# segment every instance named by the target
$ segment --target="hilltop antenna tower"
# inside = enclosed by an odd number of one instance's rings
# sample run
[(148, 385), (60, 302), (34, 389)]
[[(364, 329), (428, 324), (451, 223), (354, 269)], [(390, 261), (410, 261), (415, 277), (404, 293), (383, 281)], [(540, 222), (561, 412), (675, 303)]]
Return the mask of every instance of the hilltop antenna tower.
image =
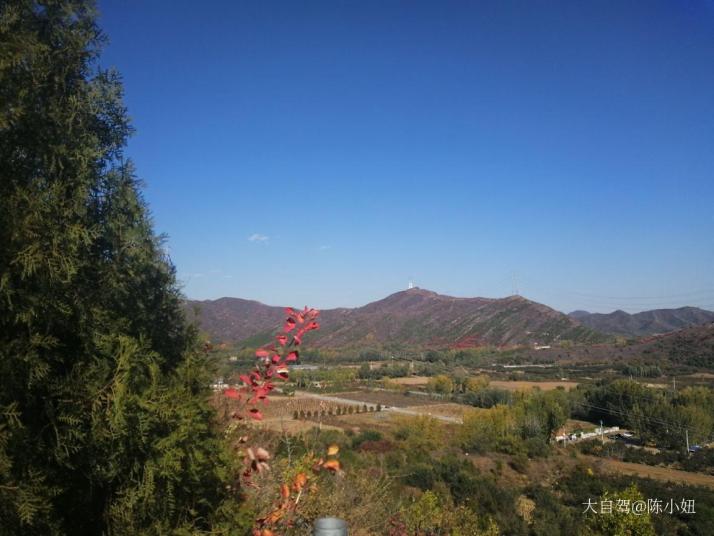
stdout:
[(512, 294), (516, 296), (519, 296), (518, 281), (517, 274), (514, 272), (512, 275)]
[(408, 289), (410, 290), (414, 288), (414, 284), (412, 279), (410, 279), (408, 285)]

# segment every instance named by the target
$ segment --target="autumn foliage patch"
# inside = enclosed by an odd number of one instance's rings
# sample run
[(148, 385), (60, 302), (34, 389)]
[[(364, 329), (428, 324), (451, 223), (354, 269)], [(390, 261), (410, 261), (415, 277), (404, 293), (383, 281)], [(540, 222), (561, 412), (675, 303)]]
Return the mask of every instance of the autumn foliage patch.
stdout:
[(254, 370), (247, 374), (240, 375), (242, 386), (237, 389), (232, 387), (227, 389), (222, 392), (227, 398), (244, 402), (242, 410), (235, 411), (231, 416), (236, 419), (243, 419), (246, 413), (255, 420), (261, 420), (263, 416), (258, 407), (258, 403), (268, 404), (268, 395), (275, 387), (275, 380), (285, 381), (289, 378), (288, 365), (299, 360), (299, 347), (305, 334), (310, 331), (319, 329), (318, 317), (319, 310), (305, 308), (301, 312), (289, 307), (285, 309), (287, 317), (280, 333), (275, 336), (275, 342), (260, 348), (255, 352), (256, 364)]
[[(299, 348), (306, 333), (319, 328), (319, 310), (306, 307), (301, 311), (286, 307), (286, 318), (281, 330), (275, 337), (273, 343), (257, 349), (255, 353), (256, 363), (254, 368), (250, 373), (240, 375), (241, 386), (224, 389), (223, 394), (228, 399), (240, 402), (239, 408), (232, 412), (231, 417), (237, 420), (242, 420), (248, 417), (259, 421), (264, 417), (259, 408), (260, 404), (268, 404), (268, 396), (276, 387), (275, 381), (286, 381), (289, 377), (288, 365), (299, 360)], [(305, 492), (313, 493), (318, 490), (316, 483), (311, 483), (310, 471), (299, 471), (287, 481), (280, 483), (273, 509), (265, 515), (256, 519), (253, 534), (257, 536), (269, 536), (277, 534), (276, 530), (281, 527), (288, 528), (292, 526), (292, 519)], [(270, 470), (270, 454), (265, 448), (253, 446), (244, 449), (242, 483), (243, 487), (256, 487), (252, 476)], [(313, 455), (311, 471), (314, 475), (324, 471), (335, 474), (341, 472), (341, 466), (337, 457), (339, 450), (338, 445), (331, 445), (323, 456)], [(244, 436), (239, 439), (239, 443), (248, 443), (248, 437)]]

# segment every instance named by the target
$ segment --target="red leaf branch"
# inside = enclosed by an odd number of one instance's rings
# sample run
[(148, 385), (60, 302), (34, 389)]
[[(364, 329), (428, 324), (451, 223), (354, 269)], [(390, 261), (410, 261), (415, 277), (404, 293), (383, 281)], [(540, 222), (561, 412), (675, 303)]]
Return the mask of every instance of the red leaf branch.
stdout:
[[(260, 402), (268, 404), (268, 395), (275, 387), (274, 380), (288, 381), (289, 375), (288, 364), (299, 360), (299, 352), (297, 348), (301, 344), (303, 336), (308, 332), (319, 328), (319, 311), (305, 307), (302, 311), (286, 308), (286, 318), (282, 331), (275, 336), (275, 343), (261, 347), (255, 351), (256, 362), (255, 367), (250, 373), (239, 376), (241, 384), (238, 388), (230, 387), (222, 392), (227, 399), (242, 402), (242, 406), (231, 414), (234, 419), (242, 419), (247, 415), (256, 420), (261, 420), (263, 415), (256, 405)], [(250, 449), (246, 450), (245, 469), (242, 475), (246, 484), (251, 486), (251, 477), (254, 473), (269, 469), (268, 460), (270, 455), (262, 448)]]

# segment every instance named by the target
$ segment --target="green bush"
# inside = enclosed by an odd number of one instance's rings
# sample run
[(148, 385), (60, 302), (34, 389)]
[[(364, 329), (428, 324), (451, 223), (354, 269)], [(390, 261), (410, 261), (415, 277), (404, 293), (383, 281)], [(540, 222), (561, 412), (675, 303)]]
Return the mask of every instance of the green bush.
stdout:
[(520, 473), (525, 474), (527, 470), (529, 461), (527, 455), (519, 452), (511, 457), (509, 464), (514, 470)]
[(355, 436), (352, 442), (352, 447), (356, 449), (363, 443), (367, 441), (377, 441), (382, 440), (383, 436), (380, 432), (373, 430), (362, 430), (359, 434)]

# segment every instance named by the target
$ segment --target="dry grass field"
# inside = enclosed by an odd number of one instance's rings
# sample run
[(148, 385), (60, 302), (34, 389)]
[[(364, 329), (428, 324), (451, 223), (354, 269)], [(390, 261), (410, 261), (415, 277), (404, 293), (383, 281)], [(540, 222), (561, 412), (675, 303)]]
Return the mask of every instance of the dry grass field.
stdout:
[(427, 385), (429, 377), (423, 376), (410, 376), (408, 377), (394, 378), (390, 379), (390, 382), (402, 385), (413, 386)]
[(537, 387), (545, 391), (552, 390), (561, 387), (567, 390), (577, 387), (578, 382), (566, 381), (512, 381), (492, 380), (489, 385), (491, 387), (514, 391), (525, 390), (530, 390)]
[(295, 420), (291, 418), (269, 418), (256, 423), (255, 426), (276, 432), (285, 433), (292, 435), (300, 434), (312, 430), (318, 426), (323, 430), (343, 430), (345, 426), (336, 426), (335, 424), (319, 423), (313, 420)]
[[(308, 396), (299, 395), (293, 396), (270, 395), (268, 404), (257, 406), (263, 415), (263, 420), (253, 422), (254, 426), (265, 428), (273, 431), (297, 434), (311, 430), (315, 427), (320, 426), (324, 429), (344, 430), (350, 428), (360, 427), (360, 423), (375, 422), (379, 425), (387, 417), (378, 417), (371, 419), (353, 419), (353, 417), (365, 417), (374, 416), (377, 412), (348, 415), (336, 415), (336, 408), (357, 408), (353, 405), (341, 404)], [(310, 412), (311, 416), (295, 419), (293, 414), (297, 412)], [(375, 406), (377, 402), (370, 403), (370, 399), (365, 399), (367, 405)], [(330, 410), (335, 414), (329, 416)]]
[[(340, 416), (336, 422), (338, 425), (356, 432), (364, 430), (375, 430), (384, 433), (393, 431), (398, 427), (412, 421), (415, 417), (388, 411), (377, 413), (371, 413), (355, 415)], [(439, 421), (435, 421), (444, 431), (444, 435), (448, 436), (453, 434), (452, 430), (459, 426), (458, 424), (446, 423)]]
[(631, 475), (668, 482), (681, 483), (698, 486), (703, 486), (714, 489), (714, 476), (663, 467), (627, 462), (590, 456), (583, 456), (587, 459), (596, 467), (602, 471), (617, 474)]
[(366, 429), (384, 432), (391, 430), (399, 420), (400, 416), (389, 412), (376, 412), (374, 413), (364, 413), (360, 414), (346, 415), (335, 417), (330, 422), (330, 424), (340, 426), (344, 429), (351, 429), (355, 432)]
[(714, 379), (714, 373), (704, 372), (696, 372), (698, 373), (694, 373), (687, 376), (685, 376), (689, 378), (704, 379)]
[[(357, 413), (341, 415), (329, 415), (329, 408), (350, 407), (299, 394), (293, 397), (272, 396), (268, 404), (259, 406), (264, 418), (260, 422), (255, 422), (255, 426), (265, 428), (273, 431), (297, 434), (308, 431), (319, 425), (324, 429), (360, 430), (371, 429), (385, 431), (394, 427), (405, 415), (387, 410), (380, 412)], [(410, 396), (384, 391), (354, 391), (330, 395), (348, 400), (357, 400), (373, 407), (379, 403), (386, 408), (391, 407), (424, 415), (457, 419), (462, 419), (464, 412), (474, 408), (452, 403), (443, 403), (418, 396)], [(294, 412), (311, 412), (311, 416), (294, 420)]]

